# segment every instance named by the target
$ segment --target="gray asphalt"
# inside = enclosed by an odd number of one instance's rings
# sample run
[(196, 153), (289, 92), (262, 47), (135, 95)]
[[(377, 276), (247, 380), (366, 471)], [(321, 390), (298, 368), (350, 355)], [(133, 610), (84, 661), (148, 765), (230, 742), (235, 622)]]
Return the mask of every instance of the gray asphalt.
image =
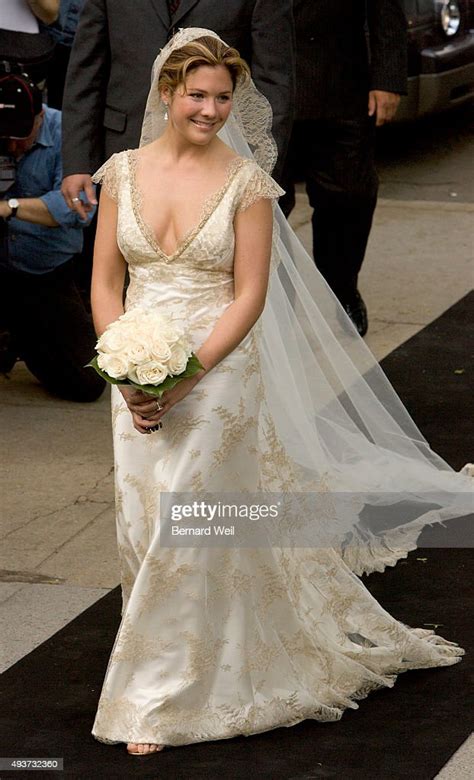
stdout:
[(377, 155), (380, 183), (379, 197), (391, 199), (474, 203), (474, 104), (455, 111), (426, 118), (415, 123), (390, 125), (378, 132)]

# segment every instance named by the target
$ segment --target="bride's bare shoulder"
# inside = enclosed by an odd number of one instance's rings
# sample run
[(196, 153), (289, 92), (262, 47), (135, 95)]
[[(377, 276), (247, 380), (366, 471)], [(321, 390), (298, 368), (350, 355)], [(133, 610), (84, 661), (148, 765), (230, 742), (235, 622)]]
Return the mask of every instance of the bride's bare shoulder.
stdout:
[(215, 158), (220, 160), (224, 166), (226, 166), (235, 160), (244, 159), (239, 155), (230, 147), (226, 144), (220, 139), (215, 139), (219, 142), (215, 149)]

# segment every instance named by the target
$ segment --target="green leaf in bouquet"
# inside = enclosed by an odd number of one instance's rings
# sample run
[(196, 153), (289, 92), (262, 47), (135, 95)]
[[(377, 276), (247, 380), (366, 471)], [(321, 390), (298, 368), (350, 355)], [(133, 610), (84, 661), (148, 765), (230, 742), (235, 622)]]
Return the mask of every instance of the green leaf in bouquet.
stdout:
[(176, 376), (169, 376), (160, 385), (142, 385), (134, 382), (128, 379), (115, 379), (111, 377), (98, 366), (97, 355), (85, 366), (94, 368), (101, 377), (110, 384), (131, 386), (148, 394), (159, 398), (166, 392), (170, 390), (183, 380), (192, 377), (204, 368), (195, 354), (193, 352), (188, 361), (185, 371)]
[(98, 355), (95, 355), (89, 363), (84, 367), (90, 367), (94, 368), (99, 375), (106, 381), (111, 384), (122, 385), (128, 385), (130, 384), (129, 380), (125, 379), (117, 379), (113, 378), (101, 369), (98, 364)]

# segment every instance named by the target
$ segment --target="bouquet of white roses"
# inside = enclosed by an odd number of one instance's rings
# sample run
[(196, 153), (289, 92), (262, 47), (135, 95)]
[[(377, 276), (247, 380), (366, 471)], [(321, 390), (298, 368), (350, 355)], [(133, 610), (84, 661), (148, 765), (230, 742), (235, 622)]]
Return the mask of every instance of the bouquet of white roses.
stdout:
[(109, 383), (132, 386), (144, 392), (158, 397), (184, 379), (193, 376), (203, 368), (196, 355), (192, 352), (182, 324), (175, 321), (168, 315), (152, 310), (138, 307), (130, 310), (108, 325), (96, 344), (97, 354), (88, 365), (92, 367)]

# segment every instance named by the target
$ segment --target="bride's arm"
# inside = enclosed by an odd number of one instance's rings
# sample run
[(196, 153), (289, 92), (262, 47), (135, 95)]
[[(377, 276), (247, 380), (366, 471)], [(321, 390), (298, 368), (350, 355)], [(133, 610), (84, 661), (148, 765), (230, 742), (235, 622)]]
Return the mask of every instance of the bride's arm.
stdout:
[(261, 199), (245, 210), (238, 212), (234, 220), (235, 236), (234, 269), (234, 300), (219, 319), (210, 335), (196, 353), (207, 372), (213, 368), (239, 345), (259, 318), (264, 308), (268, 284), (272, 237), (273, 215), (271, 200)]
[[(126, 264), (117, 244), (116, 238), (117, 228), (117, 205), (103, 186), (101, 194), (98, 216), (98, 222), (95, 242), (91, 290), (91, 303), (94, 326), (99, 337), (108, 325), (124, 313), (123, 298)], [(146, 429), (143, 425), (144, 416), (150, 408), (156, 409), (156, 402), (144, 393), (131, 387), (118, 386), (132, 415), (134, 427), (141, 433), (147, 433)]]
[(123, 295), (126, 266), (125, 261), (118, 247), (116, 239), (117, 225), (117, 205), (103, 187), (101, 193), (94, 253), (91, 292), (91, 302), (93, 319), (96, 332), (99, 337), (108, 325), (115, 320), (124, 312), (123, 303)]

